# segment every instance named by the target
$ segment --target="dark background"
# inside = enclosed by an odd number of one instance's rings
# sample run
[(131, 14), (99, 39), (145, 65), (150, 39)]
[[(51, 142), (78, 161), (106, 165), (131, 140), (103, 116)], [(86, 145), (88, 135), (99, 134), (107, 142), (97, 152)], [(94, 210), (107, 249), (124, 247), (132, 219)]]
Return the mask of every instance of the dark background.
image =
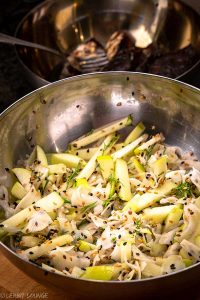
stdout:
[[(2, 44), (0, 42), (0, 112), (2, 111), (11, 104), (15, 101), (33, 90), (33, 88), (29, 82), (26, 79), (17, 60), (13, 46)], [(22, 18), (35, 6), (45, 1), (43, 0), (0, 0), (0, 31), (7, 34), (14, 35), (16, 27)], [(198, 73), (190, 82), (190, 83), (200, 88), (200, 69)], [(200, 10), (200, 0), (181, 0), (188, 4), (198, 6)]]
[[(0, 112), (16, 100), (33, 90), (30, 84), (27, 82), (25, 77), (16, 58), (15, 54), (14, 47), (9, 45), (5, 45), (0, 43)], [(12, 35), (14, 34), (16, 26), (23, 17), (28, 12), (35, 6), (44, 1), (42, 0), (0, 0), (0, 32)]]

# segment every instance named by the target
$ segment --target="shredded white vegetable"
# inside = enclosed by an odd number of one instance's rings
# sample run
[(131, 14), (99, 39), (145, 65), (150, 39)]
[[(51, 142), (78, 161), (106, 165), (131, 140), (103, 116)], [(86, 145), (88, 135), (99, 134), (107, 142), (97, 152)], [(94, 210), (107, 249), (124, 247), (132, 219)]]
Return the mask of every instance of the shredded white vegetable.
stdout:
[[(31, 177), (27, 186), (27, 176), (23, 168), (19, 168), (17, 177), (19, 190), (12, 190), (12, 197), (4, 186), (0, 186), (0, 208), (4, 212), (0, 226), (0, 235), (2, 240), (11, 236), (12, 248), (24, 258), (29, 259), (40, 265), (47, 271), (66, 276), (89, 279), (130, 281), (136, 279), (159, 276), (181, 270), (199, 261), (200, 255), (200, 163), (192, 153), (182, 153), (180, 148), (165, 145), (163, 135), (159, 133), (149, 137), (145, 134), (145, 139), (140, 138), (143, 130), (136, 126), (134, 133), (136, 144), (133, 139), (128, 145), (114, 148), (119, 136), (112, 131), (113, 138), (108, 145), (101, 140), (101, 146), (90, 156), (91, 146), (85, 150), (90, 158), (90, 163), (78, 157), (79, 153), (76, 149), (68, 150), (70, 156), (66, 158), (66, 153), (61, 154), (58, 162), (53, 154), (45, 154), (42, 149), (39, 154), (34, 150), (30, 159), (25, 162), (25, 169), (31, 171)], [(24, 185), (29, 188), (21, 199), (15, 195), (23, 194)], [(79, 175), (84, 168), (85, 179)], [(87, 134), (84, 138), (84, 144), (87, 143)], [(121, 128), (119, 123), (116, 128)], [(40, 205), (42, 197), (44, 201)], [(96, 130), (93, 134), (95, 139)], [(49, 200), (45, 200), (47, 195)]]

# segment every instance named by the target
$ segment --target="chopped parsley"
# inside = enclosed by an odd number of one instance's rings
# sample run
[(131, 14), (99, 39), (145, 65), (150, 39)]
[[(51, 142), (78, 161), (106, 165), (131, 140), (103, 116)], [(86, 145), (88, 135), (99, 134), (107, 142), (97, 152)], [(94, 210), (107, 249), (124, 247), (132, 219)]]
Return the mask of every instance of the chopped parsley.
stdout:
[(192, 187), (191, 183), (187, 182), (182, 182), (182, 183), (178, 185), (175, 189), (175, 194), (177, 198), (187, 198), (192, 196)]

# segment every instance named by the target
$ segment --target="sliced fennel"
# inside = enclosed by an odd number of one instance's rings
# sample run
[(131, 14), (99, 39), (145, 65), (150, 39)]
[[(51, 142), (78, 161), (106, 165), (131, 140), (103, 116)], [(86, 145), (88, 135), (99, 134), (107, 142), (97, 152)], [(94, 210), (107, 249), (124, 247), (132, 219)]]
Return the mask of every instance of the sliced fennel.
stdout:
[(91, 131), (90, 133), (85, 135), (74, 141), (70, 143), (70, 146), (73, 148), (78, 149), (82, 147), (92, 143), (96, 141), (121, 129), (132, 124), (132, 118), (133, 117), (129, 116), (122, 119), (105, 126), (99, 129)]
[(80, 173), (77, 177), (78, 178), (84, 178), (88, 179), (91, 176), (95, 169), (98, 156), (99, 156), (102, 154), (104, 155), (108, 153), (118, 138), (119, 137), (114, 134), (111, 134), (105, 139), (96, 152), (91, 158)]
[(70, 244), (73, 240), (73, 238), (68, 234), (64, 234), (66, 235), (58, 236), (51, 240), (48, 240), (39, 246), (32, 247), (26, 250), (20, 252), (20, 255), (28, 259), (35, 259), (44, 255), (48, 254), (49, 252), (50, 251), (59, 246), (64, 246), (62, 245)]
[[(98, 149), (97, 147), (87, 147), (89, 148), (85, 148), (81, 149), (83, 148), (77, 150), (72, 148), (69, 152), (68, 150), (67, 152), (78, 156), (84, 160), (86, 161), (90, 160), (93, 155), (95, 154)], [(121, 149), (124, 145), (124, 143), (118, 143), (114, 145), (113, 146), (111, 149), (111, 153), (115, 152), (116, 151)]]

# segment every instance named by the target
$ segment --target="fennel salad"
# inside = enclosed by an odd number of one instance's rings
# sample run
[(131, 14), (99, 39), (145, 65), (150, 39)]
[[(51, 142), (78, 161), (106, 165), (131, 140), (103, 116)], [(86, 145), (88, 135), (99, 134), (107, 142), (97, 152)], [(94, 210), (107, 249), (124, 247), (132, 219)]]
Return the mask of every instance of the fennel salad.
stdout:
[(126, 127), (132, 127), (132, 117), (128, 116), (98, 129), (94, 130), (70, 143), (65, 153), (46, 153), (38, 144), (22, 166), (7, 170), (16, 179), (9, 191), (3, 186), (0, 187), (0, 206), (5, 210), (5, 215), (0, 224), (0, 236), (2, 241), (9, 240), (12, 249), (23, 258), (41, 266), (47, 271), (63, 275), (78, 278), (107, 281), (112, 280), (125, 281), (159, 276), (184, 269), (200, 261), (200, 163), (192, 152), (184, 153), (177, 147), (165, 145), (163, 133), (156, 133), (149, 136), (145, 131), (145, 125), (141, 122), (134, 127), (123, 141), (120, 140), (120, 130)]

